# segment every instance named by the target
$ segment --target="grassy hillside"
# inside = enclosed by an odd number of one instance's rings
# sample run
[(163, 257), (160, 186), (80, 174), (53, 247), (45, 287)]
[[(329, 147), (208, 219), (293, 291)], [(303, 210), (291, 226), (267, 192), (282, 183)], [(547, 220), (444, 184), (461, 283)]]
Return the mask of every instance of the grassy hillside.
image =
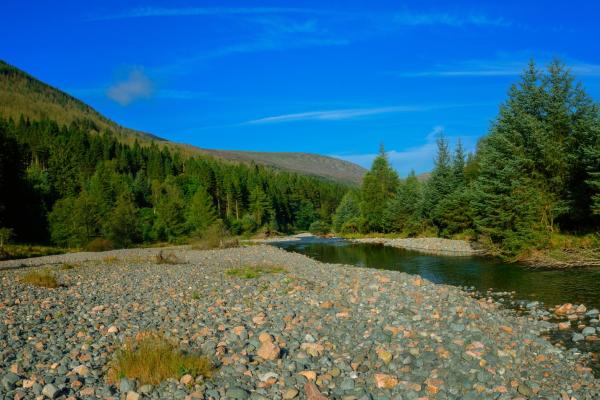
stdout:
[(184, 155), (205, 154), (236, 162), (248, 163), (252, 162), (281, 169), (349, 183), (359, 183), (365, 171), (362, 167), (346, 161), (314, 154), (288, 152), (282, 153), (237, 151), (229, 150), (215, 150), (199, 148), (194, 146), (170, 142), (151, 134), (123, 127), (102, 115), (91, 107), (79, 100), (60, 90), (42, 82), (23, 71), (0, 60), (0, 116), (18, 119), (22, 115), (32, 120), (51, 119), (61, 124), (69, 124), (75, 122), (85, 125), (93, 132), (111, 131), (120, 141), (130, 143), (137, 139), (143, 145), (156, 141), (161, 145), (180, 150)]

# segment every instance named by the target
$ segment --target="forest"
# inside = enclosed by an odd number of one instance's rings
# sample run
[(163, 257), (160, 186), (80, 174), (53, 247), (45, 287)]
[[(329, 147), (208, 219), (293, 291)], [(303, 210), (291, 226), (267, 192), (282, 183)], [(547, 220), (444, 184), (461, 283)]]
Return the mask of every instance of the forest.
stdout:
[(154, 143), (148, 146), (122, 144), (111, 133), (91, 134), (85, 124), (72, 123), (67, 126), (60, 126), (51, 120), (31, 121), (22, 118), (16, 122), (11, 119), (0, 120), (0, 225), (11, 230), (16, 240), (22, 242), (51, 242), (61, 247), (84, 248), (90, 245), (103, 247), (125, 247), (141, 243), (169, 242), (178, 243), (200, 235), (211, 225), (218, 224), (233, 235), (307, 230), (313, 222), (319, 219), (328, 220), (347, 189), (345, 185), (318, 178), (280, 171), (263, 166), (232, 163), (214, 159), (208, 156), (184, 157)]
[(48, 118), (37, 120), (3, 118), (0, 123), (0, 226), (19, 242), (53, 243), (61, 247), (82, 248), (101, 241), (111, 247), (125, 247), (143, 243), (169, 242), (181, 243), (202, 235), (209, 227), (217, 225), (230, 235), (242, 235), (288, 233), (308, 230), (320, 234), (332, 232), (346, 234), (395, 233), (402, 236), (435, 236), (476, 240), (495, 254), (511, 257), (529, 248), (544, 248), (554, 233), (589, 234), (597, 241), (600, 224), (600, 109), (561, 61), (555, 61), (543, 72), (532, 62), (513, 86), (486, 136), (480, 140), (475, 152), (466, 154), (460, 141), (453, 146), (442, 135), (437, 140), (438, 149), (431, 177), (421, 182), (414, 173), (402, 180), (387, 160), (383, 147), (359, 188), (314, 177), (281, 171), (262, 166), (227, 162), (206, 156), (187, 157), (159, 145), (126, 144), (118, 141), (110, 131), (94, 135), (85, 120), (62, 126)]
[(409, 236), (427, 236), (456, 237), (477, 240), (493, 253), (510, 257), (528, 249), (545, 247), (553, 234), (560, 233), (586, 235), (600, 248), (600, 109), (560, 61), (553, 61), (544, 72), (538, 70), (533, 61), (523, 73), (521, 80), (510, 88), (506, 102), (501, 105), (498, 117), (493, 121), (489, 133), (479, 141), (476, 152), (466, 155), (459, 140), (451, 151), (448, 141), (441, 135), (437, 141), (438, 149), (434, 168), (427, 182), (420, 182), (413, 172), (405, 179), (400, 179), (387, 160), (383, 148), (364, 179), (360, 190), (350, 191), (345, 195), (332, 221), (335, 231), (347, 233), (394, 232)]

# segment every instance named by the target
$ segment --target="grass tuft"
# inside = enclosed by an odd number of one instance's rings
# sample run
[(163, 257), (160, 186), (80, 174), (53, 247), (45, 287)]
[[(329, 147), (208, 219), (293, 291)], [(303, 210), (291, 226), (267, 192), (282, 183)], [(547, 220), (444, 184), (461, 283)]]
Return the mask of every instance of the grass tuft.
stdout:
[(266, 274), (281, 273), (288, 272), (284, 267), (280, 266), (260, 265), (255, 266), (245, 266), (237, 268), (233, 268), (226, 271), (226, 274), (229, 276), (241, 278), (246, 279), (253, 279), (258, 278)]
[(173, 253), (166, 253), (161, 250), (154, 258), (155, 263), (160, 264), (182, 264), (183, 262)]
[(239, 243), (238, 239), (230, 235), (230, 234), (220, 223), (215, 223), (205, 230), (200, 236), (191, 243), (191, 249), (196, 250), (225, 249), (226, 248), (238, 247)]
[(35, 271), (31, 271), (25, 274), (21, 279), (21, 282), (40, 287), (53, 288), (59, 287), (59, 285), (57, 280), (53, 273), (47, 270), (39, 270)]
[(137, 380), (142, 384), (149, 384), (156, 385), (169, 378), (180, 379), (184, 374), (189, 374), (195, 377), (201, 376), (210, 378), (213, 368), (212, 364), (207, 357), (196, 354), (187, 354), (183, 352), (171, 341), (156, 333), (146, 333), (136, 340), (127, 341), (124, 345), (123, 349), (119, 351), (109, 369), (108, 378), (109, 382), (115, 383), (124, 377)]
[(71, 270), (76, 268), (80, 265), (68, 263), (64, 263), (60, 266), (60, 270)]

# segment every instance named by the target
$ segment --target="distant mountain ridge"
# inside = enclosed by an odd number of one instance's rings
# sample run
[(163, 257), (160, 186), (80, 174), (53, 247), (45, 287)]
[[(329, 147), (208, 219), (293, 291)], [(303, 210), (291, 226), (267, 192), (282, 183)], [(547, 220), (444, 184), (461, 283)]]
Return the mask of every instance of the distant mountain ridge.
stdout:
[(308, 175), (318, 176), (327, 179), (354, 184), (360, 183), (366, 170), (356, 164), (336, 158), (314, 154), (295, 152), (263, 152), (232, 150), (217, 150), (200, 148), (191, 145), (172, 142), (151, 134), (124, 127), (106, 117), (87, 104), (68, 94), (39, 80), (18, 68), (0, 60), (0, 116), (17, 120), (22, 116), (31, 120), (50, 119), (62, 124), (80, 123), (93, 132), (109, 131), (122, 142), (131, 143), (137, 140), (143, 145), (155, 142), (160, 145), (179, 150), (184, 154), (190, 156), (201, 154), (235, 162), (260, 164), (275, 168)]

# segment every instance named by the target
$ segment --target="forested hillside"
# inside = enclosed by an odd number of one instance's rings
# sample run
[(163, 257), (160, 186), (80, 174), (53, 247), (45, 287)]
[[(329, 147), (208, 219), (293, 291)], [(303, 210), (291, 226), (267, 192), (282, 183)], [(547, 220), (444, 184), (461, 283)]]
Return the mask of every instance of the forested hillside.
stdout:
[(49, 239), (61, 246), (82, 247), (99, 238), (108, 240), (115, 246), (127, 246), (135, 243), (165, 241), (177, 242), (200, 234), (212, 224), (219, 223), (235, 234), (306, 229), (319, 218), (327, 222), (347, 189), (345, 185), (312, 177), (275, 170), (261, 166), (223, 162), (207, 156), (185, 157), (164, 147), (123, 144), (110, 133), (90, 134), (87, 127), (74, 123), (64, 127), (51, 120), (31, 121), (22, 118), (16, 122), (11, 119), (0, 119), (0, 226), (13, 228), (19, 241), (45, 241)]
[(234, 150), (212, 150), (168, 141), (152, 134), (123, 127), (102, 115), (88, 105), (64, 92), (45, 83), (9, 64), (0, 60), (0, 117), (18, 119), (22, 116), (31, 121), (52, 120), (61, 125), (75, 124), (89, 133), (94, 134), (109, 132), (120, 142), (132, 145), (137, 140), (142, 147), (154, 143), (161, 147), (166, 147), (171, 151), (176, 151), (184, 155), (207, 155), (237, 162), (260, 164), (288, 171), (317, 176), (357, 185), (366, 171), (362, 167), (346, 161), (321, 155), (296, 152), (283, 153), (269, 152), (254, 152)]
[(521, 80), (510, 88), (507, 101), (503, 105), (487, 136), (481, 139), (474, 154), (465, 154), (459, 141), (452, 153), (444, 136), (438, 138), (438, 151), (435, 161), (435, 167), (427, 181), (421, 183), (414, 174), (400, 180), (382, 151), (365, 177), (361, 190), (348, 192), (337, 209), (333, 226), (339, 232), (394, 232), (409, 236), (465, 237), (478, 240), (494, 253), (514, 257), (522, 252), (549, 246), (554, 235), (561, 233), (592, 234), (586, 237), (588, 247), (600, 248), (600, 112), (600, 108), (586, 93), (563, 64), (555, 60), (545, 72), (540, 72), (532, 62), (522, 75)]

